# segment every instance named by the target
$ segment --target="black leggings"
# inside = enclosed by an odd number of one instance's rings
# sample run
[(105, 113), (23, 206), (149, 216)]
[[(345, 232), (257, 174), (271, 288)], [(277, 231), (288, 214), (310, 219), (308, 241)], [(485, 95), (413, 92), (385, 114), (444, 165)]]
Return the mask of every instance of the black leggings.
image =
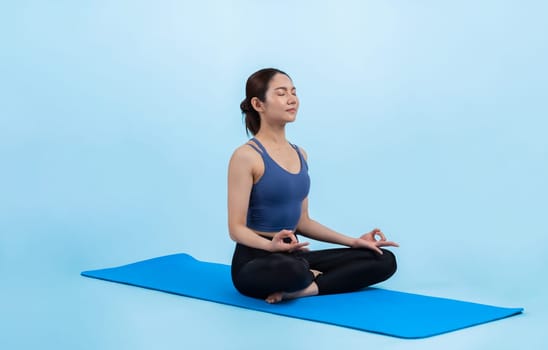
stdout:
[[(396, 260), (393, 253), (384, 249), (382, 256), (368, 249), (350, 248), (339, 248), (305, 252), (283, 253), (274, 253), (237, 244), (233, 256), (231, 271), (233, 284), (239, 292), (247, 296), (264, 299), (271, 294), (277, 292), (294, 292), (305, 288), (315, 281), (319, 290), (319, 294), (331, 294), (355, 291), (374, 284), (384, 281), (394, 274), (396, 270)], [(310, 269), (322, 272), (316, 279)]]

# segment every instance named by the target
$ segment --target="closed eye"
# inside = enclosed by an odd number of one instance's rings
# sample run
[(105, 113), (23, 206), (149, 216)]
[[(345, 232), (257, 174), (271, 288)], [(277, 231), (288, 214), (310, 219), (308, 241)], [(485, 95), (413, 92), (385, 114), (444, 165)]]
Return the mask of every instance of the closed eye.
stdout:
[[(277, 95), (280, 96), (285, 96), (287, 91), (289, 90), (288, 88), (284, 87), (279, 87), (275, 89), (277, 91)], [(292, 87), (294, 88), (291, 88), (291, 94), (294, 96), (296, 96), (296, 88)]]

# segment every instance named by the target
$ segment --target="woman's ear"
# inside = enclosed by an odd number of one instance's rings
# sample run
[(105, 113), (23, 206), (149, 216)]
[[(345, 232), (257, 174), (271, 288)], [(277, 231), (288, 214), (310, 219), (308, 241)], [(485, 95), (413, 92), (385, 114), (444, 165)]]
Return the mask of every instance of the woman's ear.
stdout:
[(250, 102), (251, 102), (251, 106), (258, 112), (264, 112), (264, 105), (262, 101), (256, 97), (253, 97)]

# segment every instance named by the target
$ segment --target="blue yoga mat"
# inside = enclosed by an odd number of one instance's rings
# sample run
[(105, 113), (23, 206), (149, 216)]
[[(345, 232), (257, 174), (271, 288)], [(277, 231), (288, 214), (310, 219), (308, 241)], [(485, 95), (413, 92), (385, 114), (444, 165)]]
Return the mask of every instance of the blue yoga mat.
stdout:
[(246, 297), (237, 292), (231, 283), (230, 266), (214, 263), (200, 261), (187, 254), (176, 254), (156, 258), (118, 267), (82, 272), (83, 276), (142, 287), (249, 309), (302, 319), (320, 322), (403, 338), (423, 338), (468, 327), (522, 313), (523, 308), (505, 308), (448, 299), (373, 288), (369, 288), (352, 293), (301, 298), (276, 304), (269, 304), (261, 300)]

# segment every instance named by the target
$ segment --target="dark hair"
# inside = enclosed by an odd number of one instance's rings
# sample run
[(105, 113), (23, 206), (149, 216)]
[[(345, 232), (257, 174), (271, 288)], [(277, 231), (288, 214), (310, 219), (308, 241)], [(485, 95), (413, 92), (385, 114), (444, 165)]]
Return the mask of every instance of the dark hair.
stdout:
[(252, 106), (251, 101), (253, 97), (257, 97), (260, 101), (264, 102), (267, 89), (271, 80), (276, 74), (281, 74), (285, 75), (291, 79), (288, 74), (278, 69), (272, 68), (265, 68), (253, 73), (248, 79), (246, 85), (246, 98), (241, 102), (240, 107), (242, 113), (245, 119), (246, 132), (249, 136), (249, 131), (254, 135), (260, 130), (260, 115)]

